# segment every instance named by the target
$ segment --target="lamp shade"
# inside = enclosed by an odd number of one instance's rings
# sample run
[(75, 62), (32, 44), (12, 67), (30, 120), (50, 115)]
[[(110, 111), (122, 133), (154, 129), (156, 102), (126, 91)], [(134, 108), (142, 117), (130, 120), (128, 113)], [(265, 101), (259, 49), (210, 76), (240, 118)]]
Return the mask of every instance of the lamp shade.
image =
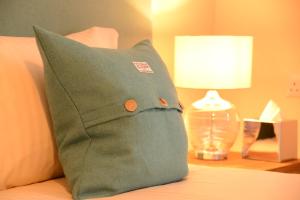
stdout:
[(253, 38), (250, 36), (175, 36), (175, 86), (186, 88), (211, 89), (225, 89), (248, 88), (251, 86), (252, 57), (252, 46)]

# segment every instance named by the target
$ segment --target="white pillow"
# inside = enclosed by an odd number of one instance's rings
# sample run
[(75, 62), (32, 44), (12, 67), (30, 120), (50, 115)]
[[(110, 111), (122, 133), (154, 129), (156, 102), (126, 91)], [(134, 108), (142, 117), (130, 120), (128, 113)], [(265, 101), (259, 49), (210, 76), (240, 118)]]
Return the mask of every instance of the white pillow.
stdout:
[[(44, 86), (43, 67), (41, 58), (39, 54), (37, 46), (33, 37), (16, 37), (0, 36), (0, 190), (16, 186), (24, 185), (47, 180), (56, 177), (62, 176), (63, 173), (57, 157), (57, 153), (53, 136), (51, 122), (44, 90)], [(66, 36), (83, 43), (89, 46), (107, 48), (117, 48), (118, 34), (115, 29), (107, 28), (94, 27), (83, 31)]]

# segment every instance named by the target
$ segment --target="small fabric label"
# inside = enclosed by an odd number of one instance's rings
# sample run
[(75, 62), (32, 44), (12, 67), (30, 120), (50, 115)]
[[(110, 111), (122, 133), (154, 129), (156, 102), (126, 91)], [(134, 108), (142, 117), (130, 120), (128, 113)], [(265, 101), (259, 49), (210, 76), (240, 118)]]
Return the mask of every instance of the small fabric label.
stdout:
[(134, 61), (132, 62), (138, 71), (142, 73), (154, 73), (150, 66), (147, 62), (138, 62)]

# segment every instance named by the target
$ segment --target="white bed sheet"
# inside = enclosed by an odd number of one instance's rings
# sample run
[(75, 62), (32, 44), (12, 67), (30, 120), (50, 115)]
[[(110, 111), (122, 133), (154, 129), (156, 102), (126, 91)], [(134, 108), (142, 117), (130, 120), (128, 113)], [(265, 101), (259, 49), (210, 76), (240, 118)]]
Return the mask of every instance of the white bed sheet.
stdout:
[[(190, 165), (190, 172), (186, 180), (180, 182), (159, 186), (138, 190), (106, 198), (101, 198), (101, 200), (300, 200), (300, 174), (287, 174), (283, 173), (252, 170), (228, 168), (217, 168), (201, 166)], [(72, 200), (71, 194), (67, 191), (65, 179), (61, 178), (36, 184), (0, 191), (0, 200)]]

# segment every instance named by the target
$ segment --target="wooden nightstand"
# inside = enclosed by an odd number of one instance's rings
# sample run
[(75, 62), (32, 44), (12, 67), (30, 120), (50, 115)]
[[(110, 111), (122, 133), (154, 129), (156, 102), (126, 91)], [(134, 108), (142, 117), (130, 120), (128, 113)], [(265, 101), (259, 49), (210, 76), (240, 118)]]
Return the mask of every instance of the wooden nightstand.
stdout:
[(216, 161), (202, 160), (196, 159), (192, 153), (189, 153), (188, 160), (190, 164), (194, 164), (207, 166), (216, 167), (229, 167), (236, 168), (253, 169), (269, 171), (283, 172), (286, 173), (296, 173), (300, 174), (300, 160), (294, 160), (280, 163), (272, 162), (260, 161), (256, 160), (242, 159), (239, 153), (235, 152), (230, 152), (227, 160)]

